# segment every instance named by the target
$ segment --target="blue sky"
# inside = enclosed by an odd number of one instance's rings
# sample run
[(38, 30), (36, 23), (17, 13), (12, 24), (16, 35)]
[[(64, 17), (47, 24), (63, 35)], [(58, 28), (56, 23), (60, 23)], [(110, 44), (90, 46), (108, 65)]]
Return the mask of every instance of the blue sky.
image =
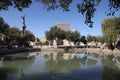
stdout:
[[(82, 35), (88, 35), (88, 34), (96, 36), (100, 36), (102, 35), (101, 24), (102, 21), (107, 18), (111, 18), (105, 15), (105, 11), (108, 11), (107, 2), (105, 2), (106, 0), (105, 1), (103, 0), (100, 5), (97, 9), (97, 10), (93, 19), (94, 23), (93, 28), (90, 28), (85, 24), (84, 23), (85, 18), (79, 13), (78, 14), (77, 9), (75, 3), (72, 4), (70, 8), (71, 8), (71, 11), (69, 12), (64, 12), (61, 10), (60, 9), (52, 11), (46, 11), (45, 6), (44, 6), (39, 3), (35, 2), (34, 1), (30, 7), (25, 9), (21, 12), (16, 9), (15, 9), (12, 7), (8, 8), (10, 9), (6, 11), (0, 11), (0, 16), (4, 18), (5, 22), (9, 24), (12, 27), (18, 27), (21, 31), (22, 29), (22, 20), (21, 16), (26, 15), (26, 21), (27, 29), (31, 31), (36, 37), (44, 37), (45, 35), (45, 31), (49, 30), (51, 26), (52, 27), (58, 22), (66, 22), (70, 23), (70, 28), (73, 29), (77, 29), (80, 33)], [(120, 11), (118, 12), (117, 12), (115, 16), (119, 16), (120, 15)], [(76, 0), (75, 2), (79, 1), (80, 0)]]

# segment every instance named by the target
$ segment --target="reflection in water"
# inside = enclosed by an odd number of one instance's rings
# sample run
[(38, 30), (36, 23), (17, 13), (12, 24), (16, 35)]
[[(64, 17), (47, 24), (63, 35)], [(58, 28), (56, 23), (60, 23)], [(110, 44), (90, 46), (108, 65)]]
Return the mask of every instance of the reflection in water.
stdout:
[(59, 75), (64, 75), (68, 73), (73, 70), (78, 70), (80, 66), (79, 62), (79, 58), (78, 60), (76, 55), (75, 54), (73, 58), (73, 54), (65, 54), (67, 55), (60, 53), (60, 55), (55, 56), (57, 57), (55, 61), (52, 59), (48, 60), (45, 65), (47, 67), (45, 68), (49, 70), (51, 74), (59, 74), (57, 75), (61, 74)]
[[(28, 57), (27, 58), (28, 54), (26, 54), (22, 53), (24, 54), (20, 53), (22, 54), (17, 54), (5, 56), (2, 57), (3, 59), (4, 60), (0, 62), (2, 62), (2, 66), (0, 68), (0, 73), (4, 73), (3, 76), (0, 76), (0, 79), (5, 80), (7, 80), (7, 76), (8, 78), (8, 80), (19, 80), (17, 79), (19, 78), (23, 75), (23, 71), (27, 68), (32, 65), (34, 61), (34, 57)], [(18, 77), (16, 76), (21, 75)], [(3, 77), (4, 76), (6, 77)]]
[[(118, 59), (114, 59), (114, 57), (113, 56), (109, 56), (106, 58), (102, 58), (102, 63), (104, 67), (103, 70), (103, 80), (109, 80), (107, 79), (112, 80), (119, 80), (120, 78), (120, 74), (119, 63), (120, 61)], [(117, 62), (118, 60), (118, 64)]]
[(47, 52), (39, 52), (25, 53), (15, 54), (13, 55), (3, 56), (1, 61), (0, 62), (0, 80), (49, 80), (71, 80), (118, 80), (120, 79), (119, 74), (120, 76), (120, 59), (119, 57), (115, 58), (114, 56), (101, 56), (94, 54), (76, 53), (65, 53), (51, 52), (45, 51)]

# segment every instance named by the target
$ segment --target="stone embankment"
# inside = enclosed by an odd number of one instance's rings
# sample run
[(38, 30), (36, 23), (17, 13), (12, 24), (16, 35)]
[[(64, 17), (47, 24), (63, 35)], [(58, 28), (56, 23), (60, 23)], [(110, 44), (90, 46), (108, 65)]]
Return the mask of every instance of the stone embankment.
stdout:
[[(45, 47), (41, 47), (29, 48), (23, 48), (9, 49), (4, 49), (0, 50), (0, 55), (11, 54), (23, 52), (39, 51), (51, 51), (64, 52), (66, 51), (65, 48), (58, 48), (50, 46), (43, 46)], [(107, 55), (113, 55), (117, 57), (118, 56), (120, 56), (120, 50), (114, 49), (113, 51), (109, 49), (94, 48), (71, 48), (73, 49), (68, 49), (67, 52), (81, 52), (93, 54)]]
[(0, 51), (0, 55), (12, 54), (17, 53), (24, 52), (28, 52), (37, 51), (41, 51), (41, 49), (39, 48), (16, 48), (12, 49), (1, 49)]
[[(120, 56), (120, 50), (114, 49), (113, 51), (109, 49), (93, 48), (76, 48), (72, 49), (69, 49), (68, 53), (69, 52), (81, 52), (94, 54), (107, 55), (109, 55)], [(41, 47), (41, 51), (59, 51), (62, 52), (66, 50), (63, 48), (47, 47)]]
[(82, 49), (77, 49), (74, 51), (79, 52), (83, 52), (95, 54), (105, 55), (109, 55), (120, 56), (120, 50), (114, 49), (113, 51), (109, 49), (105, 49), (95, 48), (84, 48)]

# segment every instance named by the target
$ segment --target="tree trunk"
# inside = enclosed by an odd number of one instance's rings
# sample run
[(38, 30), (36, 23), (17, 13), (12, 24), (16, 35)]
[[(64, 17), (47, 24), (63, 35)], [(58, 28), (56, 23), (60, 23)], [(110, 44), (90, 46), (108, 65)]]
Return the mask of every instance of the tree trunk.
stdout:
[(69, 42), (70, 47), (71, 47), (71, 43), (69, 39), (68, 43)]

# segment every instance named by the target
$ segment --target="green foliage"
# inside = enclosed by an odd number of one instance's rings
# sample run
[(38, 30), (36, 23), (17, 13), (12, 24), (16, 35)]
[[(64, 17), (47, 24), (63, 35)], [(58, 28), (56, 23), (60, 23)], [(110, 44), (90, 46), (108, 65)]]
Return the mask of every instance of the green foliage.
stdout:
[(42, 45), (42, 42), (40, 41), (36, 43), (34, 44), (36, 45)]
[(93, 21), (91, 20), (94, 15), (94, 13), (96, 10), (96, 6), (98, 6), (98, 5), (101, 0), (83, 0), (83, 3), (78, 3), (77, 5), (78, 9), (78, 13), (79, 11), (83, 16), (84, 14), (86, 19), (85, 22), (88, 26), (89, 24), (89, 27), (93, 27), (92, 26)]
[(120, 39), (118, 42), (117, 40), (116, 48), (120, 50)]
[(44, 41), (46, 42), (42, 43), (42, 45), (49, 45), (49, 41)]
[(52, 27), (51, 28), (52, 35), (54, 39), (55, 41), (57, 37), (58, 39), (58, 34), (60, 29), (56, 26)]
[(0, 17), (0, 33), (7, 35), (6, 34), (8, 33), (9, 25), (5, 23), (2, 17)]
[(25, 31), (25, 36), (23, 37), (21, 36), (22, 32), (18, 29), (20, 28), (15, 27), (11, 27), (13, 28), (10, 28), (7, 36), (9, 37), (11, 45), (12, 44), (21, 44), (25, 42), (32, 41), (36, 40), (35, 39), (35, 35), (34, 37), (33, 33), (28, 30)]
[[(86, 41), (86, 37), (84, 36), (81, 37), (81, 42), (85, 43), (87, 43), (88, 40), (88, 42), (95, 41), (99, 42), (104, 43), (105, 41), (103, 36), (96, 36), (88, 35), (87, 37), (87, 41)], [(85, 42), (84, 42), (84, 41), (85, 41)]]
[(80, 40), (80, 33), (77, 31), (73, 31), (72, 34), (72, 40), (71, 40), (75, 45), (78, 41), (79, 44)]
[(103, 36), (96, 36), (97, 41), (102, 43), (106, 42), (105, 41)]
[(52, 32), (50, 31), (46, 31), (45, 33), (46, 39), (50, 41), (53, 40), (54, 40), (53, 37)]
[(73, 32), (69, 31), (65, 34), (67, 35), (66, 38), (68, 41), (71, 41), (72, 37), (72, 33)]
[(28, 39), (28, 41), (35, 41), (35, 37), (33, 33), (31, 31), (27, 30), (25, 30), (25, 37), (29, 38)]
[(109, 9), (112, 11), (106, 14), (108, 15), (112, 15), (112, 17), (115, 13), (115, 11), (119, 11), (120, 7), (120, 0), (109, 0)]
[(2, 44), (0, 44), (1, 47), (1, 45), (8, 46), (12, 44), (12, 45), (15, 44), (25, 45), (23, 44), (28, 45), (28, 41), (34, 41), (35, 39), (35, 35), (34, 37), (33, 33), (28, 30), (25, 31), (25, 36), (24, 37), (20, 34), (22, 34), (22, 31), (18, 30), (20, 29), (16, 27), (9, 27), (9, 25), (5, 23), (2, 17), (0, 17), (0, 34), (1, 32), (4, 36), (4, 40), (2, 41), (0, 40)]
[[(92, 35), (89, 35), (87, 36), (87, 40), (88, 42), (91, 42), (91, 41), (97, 41), (98, 42), (104, 43), (105, 41), (103, 36), (92, 36)], [(81, 42), (83, 42), (84, 41), (84, 38), (86, 39), (84, 35), (83, 37), (80, 38), (83, 40)], [(83, 38), (83, 39), (82, 38)]]
[(47, 7), (47, 11), (54, 10), (60, 8), (64, 11), (70, 11), (69, 7), (72, 2), (72, 0), (36, 0), (38, 1), (45, 5)]
[(62, 30), (59, 30), (57, 36), (58, 39), (61, 40), (65, 39), (66, 37), (66, 32)]
[[(70, 5), (74, 2), (72, 1), (76, 2), (76, 6), (78, 10), (78, 12), (82, 14), (84, 17), (85, 15), (85, 23), (91, 27), (93, 26), (93, 22), (92, 19), (94, 16), (95, 10), (96, 12), (98, 5), (99, 7), (100, 2), (102, 2), (102, 0), (81, 0), (78, 2), (75, 1), (77, 0), (37, 0), (35, 1), (42, 3), (45, 7), (46, 5), (46, 10), (48, 11), (58, 9), (62, 9), (64, 11), (70, 11)], [(0, 3), (0, 10), (8, 10), (9, 7), (12, 6), (15, 8), (16, 8), (20, 11), (21, 11), (25, 8), (29, 8), (31, 4), (32, 2), (33, 4), (32, 0), (1, 0)], [(116, 14), (115, 13), (115, 12), (120, 10), (120, 0), (108, 0), (109, 3), (107, 4), (109, 8), (109, 12), (108, 10), (106, 13), (108, 16)]]
[(85, 44), (87, 44), (87, 41), (85, 36), (82, 36), (80, 40), (82, 42)]
[(53, 28), (52, 26), (50, 30), (45, 32), (45, 35), (48, 41), (49, 40), (50, 41), (58, 39), (64, 39), (65, 35), (64, 33), (66, 32), (60, 30), (57, 26), (54, 26)]
[(73, 42), (75, 43), (73, 44), (75, 44), (80, 41), (80, 33), (77, 31), (65, 31), (61, 30), (58, 28), (56, 27), (58, 26), (56, 26), (52, 27), (48, 32), (47, 30), (45, 33), (47, 40), (52, 41), (58, 39), (56, 40), (61, 40), (66, 39), (70, 42), (68, 43)]
[(106, 19), (102, 22), (102, 27), (103, 35), (105, 39), (106, 43), (111, 44), (111, 43), (115, 43), (116, 39), (117, 39), (117, 35), (119, 35), (120, 33), (120, 18), (114, 17), (116, 18)]
[(89, 42), (93, 41), (97, 41), (96, 37), (94, 36), (88, 35), (87, 38), (88, 43)]
[(67, 39), (71, 47), (71, 43), (70, 43), (72, 40), (72, 32), (71, 31), (67, 31), (66, 34), (66, 41)]
[(8, 35), (11, 40), (11, 42), (17, 42), (18, 38), (21, 36), (21, 32), (17, 27), (13, 27), (9, 29)]
[(7, 9), (11, 6), (14, 6), (16, 8), (20, 11), (22, 11), (23, 8), (28, 8), (32, 2), (32, 0), (1, 0), (0, 3), (0, 10), (9, 10)]
[[(5, 23), (2, 17), (0, 17), (0, 34), (2, 36), (2, 39), (0, 38), (0, 48), (2, 48), (4, 44), (8, 43), (4, 39), (8, 35), (8, 31), (9, 31), (9, 25)], [(3, 39), (3, 40), (2, 40)]]
[(45, 42), (38, 41), (35, 45), (41, 45), (39, 46), (45, 45), (49, 45), (49, 41), (45, 41)]
[(56, 40), (56, 39), (58, 36), (59, 27), (58, 29), (57, 26), (54, 26), (53, 28), (52, 26), (50, 30), (45, 32), (45, 37), (46, 35), (47, 40), (51, 41), (52, 40)]
[(80, 33), (77, 31), (68, 31), (66, 34), (66, 39), (70, 42), (68, 43), (73, 42), (75, 45), (78, 41), (79, 44), (80, 40)]
[(25, 30), (25, 36), (21, 36), (18, 38), (18, 42), (16, 43), (19, 43), (20, 46), (29, 46), (29, 41), (35, 41), (35, 37), (31, 31), (27, 30)]
[(53, 26), (53, 28), (52, 26), (50, 30), (45, 32), (46, 39), (51, 42), (51, 45), (53, 45), (53, 40), (56, 40), (56, 44), (57, 43), (59, 43), (57, 41), (60, 40), (62, 40), (66, 38), (66, 32), (62, 30), (60, 30), (57, 26)]
[[(94, 14), (97, 9), (97, 8), (99, 5), (101, 1), (102, 0), (80, 0), (80, 1), (76, 3), (76, 7), (77, 7), (79, 13), (81, 13), (84, 17), (85, 15), (85, 22), (89, 27), (93, 27), (93, 23), (92, 19), (94, 16)], [(45, 5), (46, 5), (48, 12), (50, 10), (54, 10), (59, 8), (63, 10), (64, 11), (70, 11), (70, 3), (71, 5), (74, 0), (36, 0), (39, 1)], [(109, 11), (105, 13), (109, 16), (112, 15), (115, 15), (113, 14), (117, 11), (119, 11), (120, 7), (120, 0), (108, 0), (109, 3), (107, 4), (109, 8)]]

